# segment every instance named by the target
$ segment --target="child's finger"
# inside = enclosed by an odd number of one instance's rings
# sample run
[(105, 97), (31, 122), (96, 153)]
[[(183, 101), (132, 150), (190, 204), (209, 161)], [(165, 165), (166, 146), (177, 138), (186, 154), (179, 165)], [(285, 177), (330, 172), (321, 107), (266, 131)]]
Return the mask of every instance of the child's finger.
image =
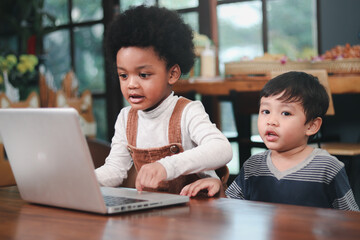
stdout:
[(138, 192), (142, 192), (143, 186), (137, 181), (136, 180), (135, 186)]
[(194, 191), (194, 189), (197, 184), (197, 182), (194, 182), (194, 183), (187, 185), (183, 188), (180, 194), (181, 195), (183, 195), (191, 197), (196, 195), (197, 193), (195, 189)]
[(149, 187), (148, 183), (149, 183), (151, 179), (149, 175), (146, 172), (142, 171), (141, 172), (142, 168), (139, 172), (138, 176), (137, 174), (136, 183), (136, 187), (138, 190), (139, 191), (143, 191), (141, 190), (145, 187)]
[(189, 191), (189, 187), (190, 185), (191, 184), (187, 185), (184, 187), (183, 188), (180, 193), (180, 195), (187, 196), (188, 196)]
[(214, 186), (208, 188), (208, 196), (212, 197), (219, 192), (220, 188), (219, 189), (216, 185), (212, 185)]
[(205, 181), (205, 184), (204, 182), (200, 180), (195, 182), (189, 186), (189, 191), (188, 195), (193, 197), (197, 195), (199, 191), (204, 190), (202, 189), (207, 189), (207, 185)]

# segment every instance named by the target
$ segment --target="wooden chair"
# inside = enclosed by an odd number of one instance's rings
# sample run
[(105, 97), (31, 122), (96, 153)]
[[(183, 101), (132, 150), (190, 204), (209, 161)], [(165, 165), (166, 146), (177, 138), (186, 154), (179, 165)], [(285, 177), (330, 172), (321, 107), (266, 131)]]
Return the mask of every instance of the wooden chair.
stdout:
[(228, 185), (229, 176), (230, 176), (229, 170), (227, 166), (226, 165), (222, 167), (215, 170), (216, 173), (220, 179), (223, 185), (224, 189), (227, 189)]
[(0, 187), (5, 186), (9, 186), (16, 185), (16, 182), (13, 174), (9, 163), (7, 159), (5, 159), (5, 157), (4, 148), (2, 144), (0, 144)]
[(103, 165), (105, 162), (106, 157), (109, 155), (111, 147), (109, 143), (105, 141), (93, 138), (86, 138), (87, 142), (90, 152), (94, 165), (95, 168), (97, 168)]
[(39, 88), (40, 102), (40, 106), (43, 107), (55, 107), (56, 99), (56, 90), (55, 86), (51, 86), (48, 84), (54, 84), (51, 82), (52, 83), (47, 83), (53, 80), (49, 80), (47, 81), (46, 77), (44, 74), (40, 73), (39, 78)]
[(40, 103), (40, 107), (70, 107), (74, 108), (78, 111), (80, 118), (80, 122), (81, 128), (85, 136), (93, 138), (96, 138), (96, 130), (97, 132), (96, 120), (93, 111), (93, 101), (91, 92), (88, 90), (83, 91), (81, 94), (78, 91), (78, 85), (76, 77), (74, 72), (71, 70), (67, 72), (62, 82), (61, 90), (56, 90), (52, 83), (51, 79), (47, 81), (45, 74), (40, 74), (39, 81)]
[[(251, 114), (255, 114), (258, 113), (259, 105), (259, 92), (239, 92), (231, 89), (230, 94), (230, 100), (232, 104), (232, 109), (234, 114), (234, 118), (237, 132), (237, 136), (228, 138), (230, 142), (235, 142), (238, 144), (239, 160), (239, 167), (241, 168), (246, 160), (251, 156), (251, 149), (255, 147), (260, 148), (266, 148), (265, 144), (261, 142), (255, 142), (251, 140), (252, 131), (251, 120)], [(237, 176), (231, 175), (232, 180)]]
[(60, 90), (56, 92), (55, 99), (55, 107), (71, 107), (77, 110), (79, 114), (81, 128), (84, 134), (88, 137), (95, 138), (97, 129), (96, 126), (96, 121), (95, 117), (93, 113), (93, 104), (91, 92), (89, 90), (85, 90), (80, 97), (67, 97), (64, 91)]

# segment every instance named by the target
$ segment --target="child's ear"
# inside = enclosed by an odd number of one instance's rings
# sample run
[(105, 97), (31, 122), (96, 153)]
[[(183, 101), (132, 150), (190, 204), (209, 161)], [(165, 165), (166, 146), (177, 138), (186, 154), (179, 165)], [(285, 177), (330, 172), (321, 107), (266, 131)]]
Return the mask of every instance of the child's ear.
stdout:
[(179, 65), (177, 64), (176, 64), (170, 68), (169, 72), (169, 76), (168, 83), (171, 85), (175, 84), (177, 81), (178, 80), (180, 79), (181, 75), (181, 70)]
[(309, 136), (316, 134), (320, 129), (320, 128), (322, 124), (322, 119), (321, 117), (317, 117), (317, 118), (313, 120), (306, 124), (308, 125), (306, 132), (306, 135)]

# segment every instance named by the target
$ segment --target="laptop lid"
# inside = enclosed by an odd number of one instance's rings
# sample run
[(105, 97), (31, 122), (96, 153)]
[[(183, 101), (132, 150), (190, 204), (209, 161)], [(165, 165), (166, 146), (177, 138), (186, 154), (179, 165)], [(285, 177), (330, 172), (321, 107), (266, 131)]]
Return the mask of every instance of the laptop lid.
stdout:
[[(0, 109), (0, 133), (21, 196), (24, 200), (35, 203), (98, 213), (111, 213), (135, 210), (152, 207), (183, 203), (190, 200), (186, 197), (177, 195), (154, 193), (138, 194), (136, 190), (111, 188), (100, 189), (95, 174), (93, 164), (86, 140), (81, 130), (77, 110), (70, 108), (29, 108), (23, 109), (15, 108), (13, 109)], [(129, 191), (132, 198), (140, 195), (143, 200), (149, 199), (152, 204), (137, 204), (133, 203), (124, 208), (118, 206), (106, 207), (102, 193), (109, 193), (114, 196), (126, 196)]]

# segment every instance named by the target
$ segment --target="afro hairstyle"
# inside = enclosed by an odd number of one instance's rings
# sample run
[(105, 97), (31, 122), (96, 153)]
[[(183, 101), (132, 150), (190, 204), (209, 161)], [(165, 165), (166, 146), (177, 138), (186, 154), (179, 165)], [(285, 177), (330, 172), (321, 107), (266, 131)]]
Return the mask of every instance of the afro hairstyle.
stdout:
[(154, 51), (158, 54), (159, 58), (165, 60), (167, 69), (170, 69), (173, 65), (178, 64), (183, 74), (189, 73), (194, 63), (195, 53), (194, 55), (193, 33), (190, 27), (184, 23), (180, 16), (176, 12), (163, 8), (153, 6), (149, 7), (142, 5), (130, 9), (118, 15), (111, 24), (108, 30), (106, 39), (107, 57), (111, 64), (115, 65), (117, 52), (124, 47), (138, 47), (142, 48), (153, 47)]

